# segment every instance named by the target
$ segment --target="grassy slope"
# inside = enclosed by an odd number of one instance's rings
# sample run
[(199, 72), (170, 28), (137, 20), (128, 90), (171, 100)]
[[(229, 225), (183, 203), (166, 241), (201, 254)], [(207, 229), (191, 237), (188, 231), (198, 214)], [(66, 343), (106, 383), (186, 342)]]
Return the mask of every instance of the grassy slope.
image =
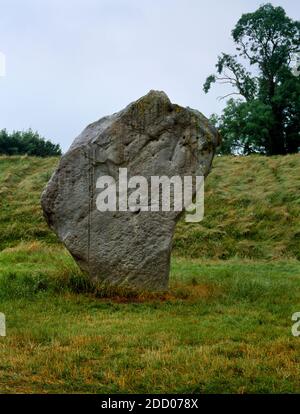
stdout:
[[(199, 224), (182, 222), (178, 224), (174, 242), (174, 253), (181, 256), (197, 258), (226, 259), (233, 257), (259, 259), (300, 258), (299, 242), (300, 238), (300, 154), (283, 157), (270, 157), (254, 156), (242, 158), (234, 157), (219, 157), (215, 159), (213, 169), (206, 182), (205, 205), (205, 219)], [(0, 157), (0, 249), (18, 244), (21, 240), (25, 241), (42, 240), (52, 243), (58, 241), (47, 227), (41, 213), (39, 202), (41, 190), (50, 177), (58, 160), (54, 158), (43, 159), (27, 157)]]
[(175, 240), (175, 251), (181, 255), (196, 257), (202, 257), (226, 259), (234, 256), (258, 259), (276, 259), (284, 257), (288, 257), (300, 259), (300, 251), (299, 247), (300, 237), (300, 155), (283, 156), (266, 158), (261, 156), (242, 157), (220, 157), (215, 160), (212, 172), (209, 176), (206, 183), (205, 200), (205, 218), (200, 224), (187, 224), (183, 222), (179, 224)]
[(95, 291), (80, 273), (73, 261), (48, 230), (42, 218), (38, 202), (41, 189), (49, 177), (57, 159), (13, 158), (0, 158), (0, 311), (6, 313), (8, 337), (0, 339), (0, 392), (300, 392), (300, 340), (291, 336), (291, 315), (300, 309), (299, 218), (300, 201), (299, 196), (300, 156), (279, 157), (217, 158), (207, 184), (205, 221), (196, 225), (179, 224), (176, 234), (170, 293), (160, 297), (142, 296), (122, 298), (115, 292)]

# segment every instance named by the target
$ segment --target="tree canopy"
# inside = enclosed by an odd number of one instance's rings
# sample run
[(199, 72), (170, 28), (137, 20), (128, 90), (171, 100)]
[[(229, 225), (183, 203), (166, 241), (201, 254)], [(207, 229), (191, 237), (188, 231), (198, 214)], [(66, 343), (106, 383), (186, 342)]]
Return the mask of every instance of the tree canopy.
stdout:
[(0, 131), (0, 154), (9, 155), (21, 155), (25, 154), (29, 155), (45, 157), (48, 156), (54, 156), (61, 155), (61, 149), (58, 144), (54, 144), (50, 141), (46, 140), (42, 137), (36, 132), (34, 132), (30, 129), (27, 131), (15, 131), (9, 134), (5, 128)]
[(270, 155), (292, 153), (298, 152), (300, 148), (300, 78), (299, 73), (295, 68), (297, 55), (300, 51), (300, 22), (293, 20), (287, 16), (283, 8), (274, 6), (268, 3), (260, 7), (255, 12), (242, 15), (232, 32), (232, 37), (236, 47), (237, 54), (233, 55), (222, 53), (218, 58), (216, 66), (216, 73), (209, 76), (204, 84), (203, 89), (207, 94), (213, 83), (229, 84), (234, 90), (221, 98), (230, 98), (221, 116), (213, 115), (212, 120), (219, 129), (223, 137), (221, 152), (226, 153), (239, 153), (248, 154), (252, 152), (264, 153)]

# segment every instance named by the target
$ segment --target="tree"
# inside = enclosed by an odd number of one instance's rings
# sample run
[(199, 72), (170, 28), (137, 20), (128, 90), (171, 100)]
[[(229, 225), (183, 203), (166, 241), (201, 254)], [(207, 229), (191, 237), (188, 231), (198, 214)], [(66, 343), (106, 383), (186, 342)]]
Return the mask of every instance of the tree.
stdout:
[(48, 140), (47, 141), (36, 132), (34, 132), (30, 129), (27, 131), (15, 131), (10, 134), (4, 129), (0, 131), (0, 154), (11, 155), (21, 155), (25, 154), (30, 155), (45, 157), (46, 156), (54, 156), (61, 155), (61, 150), (59, 144), (54, 144)]
[[(242, 15), (232, 32), (232, 36), (238, 53), (233, 55), (223, 53), (218, 58), (216, 66), (216, 74), (210, 75), (204, 84), (203, 89), (207, 93), (213, 83), (229, 84), (235, 90), (221, 98), (227, 98), (231, 96), (221, 116), (214, 116), (213, 120), (222, 133), (224, 142), (222, 148), (222, 152), (237, 151), (246, 154), (253, 152), (260, 152), (270, 155), (298, 152), (300, 147), (300, 77), (293, 74), (292, 67), (293, 60), (300, 51), (300, 21), (294, 21), (287, 16), (283, 8), (265, 4), (254, 12)], [(246, 59), (247, 67), (240, 62)], [(234, 99), (232, 95), (237, 95), (239, 99)]]

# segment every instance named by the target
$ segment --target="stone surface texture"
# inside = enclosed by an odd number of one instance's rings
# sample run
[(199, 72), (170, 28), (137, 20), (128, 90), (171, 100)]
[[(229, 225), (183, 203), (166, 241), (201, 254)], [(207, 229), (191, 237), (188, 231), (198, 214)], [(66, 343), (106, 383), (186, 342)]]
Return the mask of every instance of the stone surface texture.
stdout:
[(170, 258), (174, 229), (181, 212), (148, 212), (144, 211), (130, 212), (100, 212), (96, 206), (96, 198), (99, 191), (96, 187), (96, 179), (103, 175), (109, 175), (118, 180), (119, 168), (128, 168), (128, 177), (141, 175), (150, 180), (151, 176), (166, 176), (207, 175), (211, 167), (212, 160), (220, 138), (216, 130), (200, 112), (189, 108), (184, 108), (172, 103), (164, 92), (152, 91), (119, 112), (101, 119), (91, 124), (76, 138), (68, 151), (61, 159), (57, 168), (43, 192), (41, 201), (44, 215), (49, 225), (55, 232), (74, 258), (81, 269), (94, 281), (106, 284), (155, 291), (166, 290), (168, 285)]

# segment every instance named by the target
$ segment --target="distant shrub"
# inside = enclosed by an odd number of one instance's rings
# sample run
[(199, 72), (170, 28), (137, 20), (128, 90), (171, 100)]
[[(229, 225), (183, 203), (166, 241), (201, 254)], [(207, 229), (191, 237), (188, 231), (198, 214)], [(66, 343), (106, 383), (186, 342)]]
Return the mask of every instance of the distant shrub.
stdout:
[(50, 141), (46, 140), (37, 133), (30, 129), (27, 131), (13, 131), (12, 133), (8, 133), (6, 129), (2, 129), (0, 132), (0, 154), (7, 155), (27, 155), (44, 157), (49, 156), (56, 156), (61, 155), (61, 149), (59, 144), (54, 144)]

